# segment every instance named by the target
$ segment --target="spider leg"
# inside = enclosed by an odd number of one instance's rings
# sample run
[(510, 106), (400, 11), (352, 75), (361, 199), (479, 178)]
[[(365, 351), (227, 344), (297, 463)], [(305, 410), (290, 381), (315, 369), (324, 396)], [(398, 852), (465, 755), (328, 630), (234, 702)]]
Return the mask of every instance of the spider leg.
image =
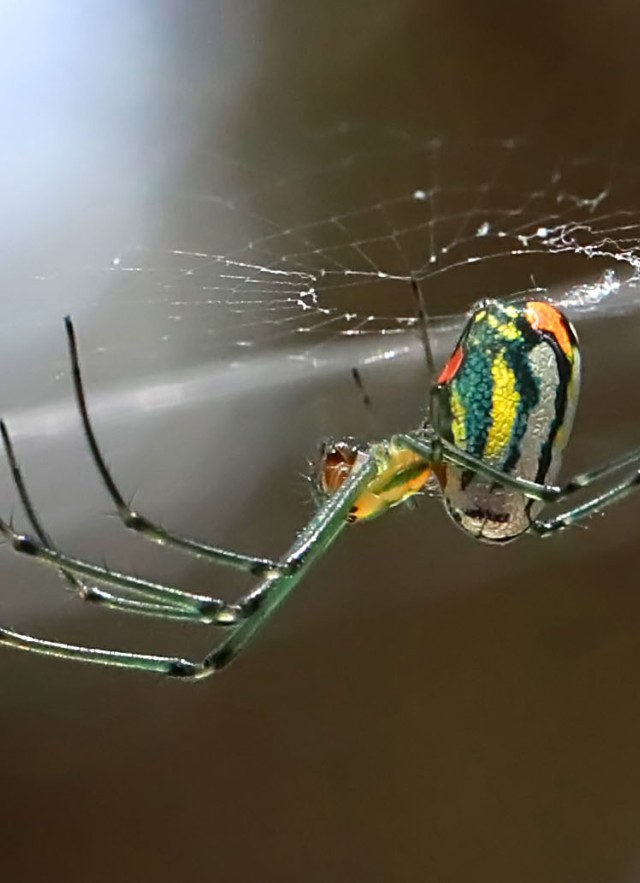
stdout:
[(179, 677), (181, 672), (191, 672), (192, 662), (175, 657), (156, 656), (98, 649), (45, 640), (21, 633), (10, 629), (0, 628), (0, 645), (15, 648), (42, 655), (112, 667), (117, 667), (164, 674)]
[(111, 473), (97, 440), (89, 414), (83, 383), (76, 337), (71, 317), (67, 316), (65, 321), (75, 398), (81, 419), (86, 440), (93, 460), (104, 486), (112, 500), (118, 515), (125, 527), (143, 535), (148, 539), (160, 545), (168, 545), (179, 548), (197, 557), (206, 558), (259, 576), (274, 567), (276, 562), (272, 560), (238, 553), (174, 534), (131, 508), (124, 498)]
[[(540, 501), (553, 502), (559, 498), (561, 491), (560, 487), (542, 485), (528, 480), (512, 476), (463, 451), (444, 439), (437, 437), (436, 444), (441, 450), (441, 459), (494, 480), (496, 484), (519, 491), (526, 496)], [(423, 457), (426, 461), (434, 462), (434, 444), (431, 439), (407, 433), (394, 436), (394, 440)]]
[[(9, 524), (0, 519), (0, 533), (6, 537), (16, 551), (35, 557), (44, 563), (57, 568), (69, 584), (83, 599), (106, 608), (159, 618), (176, 619), (220, 626), (231, 626), (245, 618), (252, 610), (251, 593), (232, 604), (204, 595), (196, 595), (172, 587), (131, 576), (112, 569), (77, 559), (56, 549), (40, 520), (29, 493), (6, 425), (0, 420), (0, 432), (10, 466), (13, 480), (35, 536), (22, 536)], [(121, 588), (134, 595), (132, 599), (85, 584), (87, 579)], [(266, 559), (250, 559), (261, 564), (256, 573), (272, 572), (278, 567), (277, 562)]]
[[(558, 502), (593, 483), (635, 463), (640, 462), (640, 448), (635, 448), (604, 464), (574, 477), (562, 486), (544, 485), (504, 473), (481, 460), (461, 450), (445, 439), (438, 438), (436, 443), (442, 450), (442, 459), (494, 480), (496, 484), (519, 491), (526, 497), (548, 503)], [(433, 441), (411, 434), (404, 434), (396, 437), (400, 442), (427, 459), (433, 460)]]
[(636, 464), (640, 464), (640, 447), (636, 447), (628, 451), (616, 458), (612, 459), (601, 465), (592, 469), (579, 474), (575, 476), (562, 486), (560, 498), (564, 497), (578, 490), (585, 488), (594, 482), (607, 477), (624, 468)]
[[(71, 572), (61, 569), (60, 574), (69, 587), (73, 591), (83, 600), (106, 608), (161, 618), (200, 621), (199, 612), (190, 610), (171, 604), (152, 603), (119, 596), (93, 586), (89, 586), (74, 576)], [(44, 528), (29, 493), (14, 450), (13, 444), (4, 421), (0, 419), (0, 433), (10, 467), (12, 478), (27, 518), (36, 536), (43, 546), (54, 549), (50, 536)]]
[(545, 537), (552, 535), (572, 525), (580, 522), (595, 513), (607, 508), (614, 503), (625, 498), (637, 489), (640, 484), (640, 470), (619, 484), (575, 507), (548, 520), (537, 520), (532, 523), (531, 528), (538, 536)]
[[(107, 666), (156, 673), (173, 678), (197, 680), (210, 676), (228, 665), (251, 640), (271, 615), (284, 601), (305, 575), (311, 566), (327, 549), (347, 524), (347, 517), (355, 501), (376, 471), (375, 448), (358, 469), (353, 472), (338, 491), (330, 497), (307, 525), (297, 535), (289, 550), (246, 598), (252, 609), (246, 619), (235, 628), (229, 637), (198, 661), (191, 661), (178, 657), (149, 655), (84, 647), (40, 639), (10, 629), (0, 628), (0, 644), (34, 653)], [(69, 569), (69, 559), (65, 558), (63, 566), (59, 560), (55, 566)], [(18, 537), (19, 541), (33, 545), (34, 541)], [(39, 560), (48, 561), (42, 554), (38, 554)], [(50, 552), (40, 545), (40, 551)], [(1, 523), (6, 535), (7, 526)]]
[(0, 533), (8, 540), (14, 551), (34, 558), (43, 563), (65, 573), (69, 573), (82, 580), (89, 579), (104, 584), (121, 588), (133, 594), (135, 598), (153, 602), (157, 606), (168, 606), (172, 605), (180, 610), (195, 613), (204, 621), (208, 621), (223, 625), (235, 622), (241, 613), (237, 605), (229, 605), (222, 601), (208, 596), (189, 593), (170, 586), (136, 577), (102, 566), (90, 563), (63, 553), (33, 537), (20, 534), (9, 524), (0, 518)]

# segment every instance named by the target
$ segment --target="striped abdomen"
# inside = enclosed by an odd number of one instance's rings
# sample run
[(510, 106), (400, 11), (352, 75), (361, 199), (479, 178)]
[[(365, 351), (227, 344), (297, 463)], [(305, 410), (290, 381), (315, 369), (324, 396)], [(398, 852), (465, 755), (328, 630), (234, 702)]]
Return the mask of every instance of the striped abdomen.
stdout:
[[(562, 453), (571, 430), (580, 385), (580, 358), (577, 337), (571, 324), (558, 309), (547, 303), (534, 301), (506, 304), (495, 301), (484, 301), (475, 308), (449, 361), (442, 372), (434, 392), (437, 402), (438, 424), (434, 427), (440, 435), (464, 451), (509, 475), (543, 484), (554, 482), (559, 471)], [(542, 505), (514, 490), (502, 488), (478, 474), (446, 463), (442, 471), (443, 494), (449, 514), (464, 530), (487, 541), (504, 542), (515, 538), (527, 530)]]

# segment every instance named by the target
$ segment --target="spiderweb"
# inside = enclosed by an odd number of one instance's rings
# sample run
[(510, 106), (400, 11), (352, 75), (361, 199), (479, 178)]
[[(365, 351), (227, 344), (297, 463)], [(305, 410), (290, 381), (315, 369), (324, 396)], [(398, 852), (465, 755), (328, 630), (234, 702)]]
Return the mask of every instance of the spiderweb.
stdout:
[(640, 220), (637, 170), (598, 156), (554, 157), (527, 141), (507, 140), (482, 143), (419, 137), (403, 131), (343, 126), (269, 149), (245, 147), (243, 156), (207, 153), (194, 157), (187, 171), (152, 209), (159, 221), (137, 241), (120, 250), (109, 267), (88, 271), (107, 277), (110, 302), (121, 300), (129, 316), (153, 310), (159, 335), (175, 339), (186, 333), (193, 358), (229, 357), (260, 344), (285, 348), (291, 356), (321, 358), (327, 343), (371, 336), (388, 356), (417, 321), (408, 279), (412, 276), (419, 280), (430, 317), (445, 317), (453, 325), (470, 304), (481, 297), (550, 296), (571, 312), (598, 314), (636, 310), (640, 296)]
[[(278, 458), (287, 477), (325, 434), (350, 432), (328, 393), (303, 412), (304, 389), (293, 392), (303, 418), (292, 433), (291, 402), (285, 407), (279, 394), (303, 368), (329, 388), (328, 371), (344, 378), (355, 401), (347, 370), (356, 364), (397, 359), (408, 352), (421, 355), (411, 278), (418, 280), (429, 315), (430, 336), (436, 359), (444, 357), (469, 305), (483, 297), (547, 296), (581, 318), (636, 312), (640, 299), (640, 179), (635, 168), (598, 151), (564, 157), (526, 140), (466, 141), (419, 136), (406, 131), (344, 126), (294, 139), (288, 136), (274, 145), (244, 143), (194, 155), (146, 196), (127, 236), (108, 261), (40, 273), (32, 280), (50, 314), (37, 309), (39, 326), (53, 339), (51, 311), (72, 311), (79, 330), (83, 364), (89, 367), (91, 406), (111, 457), (117, 457), (124, 484), (145, 488), (148, 511), (164, 511), (148, 494), (156, 485), (160, 464), (168, 463), (181, 480), (172, 489), (172, 521), (189, 533), (187, 515), (199, 509), (193, 502), (207, 493), (199, 463), (216, 485), (216, 500), (225, 498), (224, 525), (210, 524), (212, 536), (222, 536), (237, 516), (246, 542), (246, 504), (256, 486), (273, 476)], [(79, 518), (75, 495), (59, 500), (59, 475), (67, 475), (71, 436), (83, 444), (67, 382), (68, 366), (63, 340), (57, 352), (61, 367), (47, 387), (38, 364), (33, 369), (42, 406), (25, 408), (9, 413), (11, 429), (25, 451), (27, 438), (37, 441), (29, 476), (46, 511), (48, 493), (59, 520)], [(248, 453), (242, 461), (243, 488), (227, 463), (228, 450), (240, 457), (235, 427), (241, 421)], [(130, 444), (147, 453), (133, 480), (122, 466)], [(389, 426), (413, 425), (423, 392), (410, 411)], [(51, 471), (53, 440), (60, 436), (60, 467)], [(45, 428), (49, 445), (46, 462), (37, 458)], [(242, 389), (251, 389), (251, 401), (230, 401)], [(144, 379), (145, 367), (164, 372), (164, 378)], [(210, 450), (223, 451), (213, 477)], [(158, 411), (172, 415), (160, 432)], [(101, 551), (107, 543), (102, 532), (97, 540)], [(252, 456), (259, 437), (260, 457)]]

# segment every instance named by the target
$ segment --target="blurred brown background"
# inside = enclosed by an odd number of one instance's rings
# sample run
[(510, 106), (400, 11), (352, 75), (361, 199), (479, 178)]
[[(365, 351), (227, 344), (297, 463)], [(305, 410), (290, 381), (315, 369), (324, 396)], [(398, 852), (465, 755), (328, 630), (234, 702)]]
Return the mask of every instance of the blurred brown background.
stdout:
[[(4, 880), (51, 881), (384, 881), (599, 883), (640, 878), (640, 615), (638, 498), (551, 543), (526, 538), (505, 550), (474, 545), (450, 524), (435, 501), (346, 533), (246, 655), (222, 677), (194, 686), (0, 652), (0, 866)], [(17, 428), (29, 481), (50, 527), (67, 549), (194, 589), (240, 591), (245, 582), (122, 536), (92, 471), (72, 411), (29, 422), (30, 408), (69, 401), (60, 317), (70, 309), (81, 318), (87, 367), (104, 410), (100, 433), (124, 487), (137, 493), (137, 504), (175, 528), (259, 554), (282, 550), (310, 512), (299, 474), (320, 433), (343, 430), (354, 410), (353, 388), (339, 372), (295, 384), (277, 358), (268, 394), (218, 392), (213, 409), (197, 398), (161, 411), (108, 408), (110, 383), (121, 392), (144, 376), (193, 364), (188, 342), (207, 319), (206, 310), (184, 308), (169, 332), (166, 306), (148, 290), (149, 310), (97, 297), (65, 276), (42, 297), (28, 280), (72, 263), (105, 267), (124, 238), (132, 245), (140, 234), (131, 220), (146, 203), (168, 237), (213, 251), (224, 232), (199, 226), (196, 202), (167, 197), (193, 175), (203, 190), (215, 191), (214, 171), (189, 166), (190, 156), (247, 154), (284, 167), (298, 131), (323, 130), (344, 120), (454, 135), (468, 143), (523, 134), (559, 158), (596, 150), (632, 169), (640, 145), (638, 7), (630, 3), (368, 2), (121, 2), (87, 5), (75, 2), (8, 7), (0, 16), (4, 37), (4, 298), (0, 392)], [(55, 577), (2, 551), (2, 622), (51, 638), (159, 652), (203, 653), (213, 636), (92, 611), (64, 593)], [(640, 321), (634, 314), (585, 322), (586, 388), (567, 471), (595, 464), (640, 440), (637, 395)], [(383, 425), (411, 425), (421, 401), (418, 362), (370, 376)], [(463, 311), (476, 293), (459, 290), (435, 311)]]

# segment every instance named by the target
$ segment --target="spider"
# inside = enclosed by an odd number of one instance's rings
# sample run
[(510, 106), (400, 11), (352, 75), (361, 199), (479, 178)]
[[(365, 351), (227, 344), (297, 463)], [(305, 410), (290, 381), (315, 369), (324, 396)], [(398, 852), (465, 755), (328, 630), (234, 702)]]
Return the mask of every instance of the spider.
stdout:
[[(348, 523), (373, 519), (437, 482), (448, 514), (472, 538), (491, 543), (507, 543), (526, 533), (548, 537), (625, 497), (640, 483), (640, 447), (557, 486), (555, 482), (574, 417), (580, 385), (580, 353), (575, 329), (557, 307), (540, 299), (505, 302), (487, 299), (473, 306), (455, 349), (431, 389), (427, 415), (416, 429), (361, 446), (350, 438), (322, 444), (313, 477), (318, 510), (281, 558), (271, 559), (237, 553), (174, 534), (131, 508), (124, 500), (101, 451), (89, 416), (74, 327), (69, 316), (65, 320), (75, 399), (92, 459), (124, 525), (153, 541), (252, 574), (258, 584), (234, 604), (184, 591), (80, 560), (55, 549), (31, 502), (6, 425), (0, 421), (0, 429), (12, 476), (33, 533), (21, 536), (10, 524), (0, 519), (0, 531), (15, 551), (56, 569), (82, 598), (103, 607), (144, 616), (209, 624), (229, 629), (229, 635), (201, 660), (100, 649), (49, 641), (0, 627), (0, 644), (44, 655), (158, 674), (184, 680), (201, 680), (224, 669), (252, 639)], [(539, 517), (545, 504), (557, 504), (595, 482), (632, 466), (636, 468), (617, 484), (546, 520)], [(427, 365), (433, 369), (425, 316), (415, 282)]]

